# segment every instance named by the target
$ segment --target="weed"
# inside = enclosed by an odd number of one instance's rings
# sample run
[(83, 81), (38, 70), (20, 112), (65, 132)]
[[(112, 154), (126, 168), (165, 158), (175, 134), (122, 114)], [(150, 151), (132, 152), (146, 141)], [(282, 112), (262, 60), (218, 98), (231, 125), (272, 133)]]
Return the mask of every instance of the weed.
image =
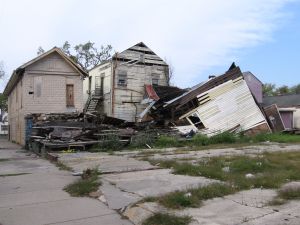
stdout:
[(268, 205), (274, 206), (281, 205), (286, 203), (286, 200), (276, 197), (274, 199), (268, 202)]
[[(233, 185), (242, 190), (253, 188), (278, 188), (285, 183), (292, 180), (300, 180), (300, 152), (281, 152), (279, 153), (266, 153), (260, 157), (248, 157), (244, 156), (224, 157), (215, 157), (202, 161), (197, 164), (192, 164), (185, 162), (181, 163), (174, 160), (150, 160), (150, 163), (157, 164), (161, 167), (166, 168), (172, 168), (174, 174), (177, 174), (193, 176), (202, 176), (227, 182), (232, 185)], [(254, 174), (254, 178), (245, 178), (248, 173)], [(229, 171), (223, 171), (223, 167), (228, 167)]]
[(155, 146), (158, 147), (163, 147), (161, 148), (170, 147), (180, 147), (180, 143), (179, 143), (178, 139), (174, 138), (176, 137), (160, 136), (155, 143)]
[(87, 195), (91, 192), (97, 191), (99, 186), (101, 183), (98, 178), (99, 173), (97, 169), (88, 169), (84, 171), (82, 176), (81, 179), (74, 182), (66, 186), (64, 189), (67, 192), (72, 196), (76, 197), (85, 196), (89, 196)]
[(155, 213), (155, 214), (147, 218), (142, 224), (143, 225), (188, 225), (192, 220), (193, 219), (189, 216), (178, 216), (166, 213)]
[(13, 174), (0, 174), (0, 177), (15, 176), (17, 176), (30, 174), (32, 173), (15, 173)]
[(207, 186), (196, 188), (189, 189), (185, 191), (176, 191), (157, 198), (157, 201), (164, 206), (168, 208), (177, 209), (179, 209), (187, 207), (199, 207), (202, 203), (203, 200), (205, 200), (217, 197), (222, 197), (233, 193), (236, 192), (236, 189), (228, 185), (219, 183), (214, 183), (212, 184)]
[(300, 199), (300, 191), (299, 187), (298, 189), (291, 189), (293, 188), (286, 190), (279, 190), (278, 193), (278, 197), (285, 200), (298, 199)]
[(72, 171), (72, 168), (68, 166), (62, 162), (61, 161), (57, 161), (56, 163), (55, 161), (55, 164), (59, 169), (60, 170)]
[(0, 158), (0, 162), (3, 162), (11, 160), (8, 158)]

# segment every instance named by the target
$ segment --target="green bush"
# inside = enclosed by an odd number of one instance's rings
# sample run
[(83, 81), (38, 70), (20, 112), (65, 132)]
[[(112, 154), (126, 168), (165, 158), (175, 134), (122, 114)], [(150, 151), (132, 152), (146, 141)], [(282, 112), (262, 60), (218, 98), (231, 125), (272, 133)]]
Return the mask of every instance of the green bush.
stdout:
[(160, 147), (174, 147), (179, 146), (178, 138), (177, 140), (175, 137), (161, 136), (160, 136), (155, 143), (155, 146)]
[(189, 216), (178, 216), (166, 213), (155, 213), (155, 214), (147, 218), (142, 224), (143, 225), (188, 225), (192, 220), (193, 219)]
[(237, 142), (237, 138), (238, 139), (236, 134), (228, 132), (222, 132), (224, 133), (220, 133), (211, 137), (210, 138), (210, 144), (215, 144), (230, 143), (230, 144), (233, 143)]
[(196, 135), (192, 138), (192, 144), (196, 146), (205, 146), (210, 144), (210, 140), (209, 137), (205, 136), (207, 135), (198, 134)]

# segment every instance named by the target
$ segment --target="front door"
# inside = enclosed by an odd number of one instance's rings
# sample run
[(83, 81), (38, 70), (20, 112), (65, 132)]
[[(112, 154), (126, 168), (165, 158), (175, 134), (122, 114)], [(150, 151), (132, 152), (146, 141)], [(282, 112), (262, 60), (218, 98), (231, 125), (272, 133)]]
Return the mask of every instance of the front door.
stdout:
[(67, 107), (73, 107), (74, 105), (74, 88), (73, 84), (67, 84), (66, 87), (66, 103)]

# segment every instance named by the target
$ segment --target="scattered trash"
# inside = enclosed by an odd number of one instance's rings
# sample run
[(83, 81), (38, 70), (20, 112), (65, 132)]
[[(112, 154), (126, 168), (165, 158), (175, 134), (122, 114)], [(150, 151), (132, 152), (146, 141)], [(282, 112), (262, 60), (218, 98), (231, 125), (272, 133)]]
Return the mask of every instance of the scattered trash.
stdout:
[(250, 179), (255, 177), (253, 174), (249, 173), (244, 176), (249, 179)]

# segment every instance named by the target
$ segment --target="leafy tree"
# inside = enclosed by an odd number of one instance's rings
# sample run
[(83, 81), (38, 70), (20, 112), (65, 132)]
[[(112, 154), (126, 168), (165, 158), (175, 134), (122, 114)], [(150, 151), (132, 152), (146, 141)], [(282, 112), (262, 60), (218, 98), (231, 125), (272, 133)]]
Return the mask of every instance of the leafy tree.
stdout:
[[(87, 43), (75, 45), (73, 48), (71, 45), (68, 41), (65, 41), (65, 42), (61, 48), (61, 50), (73, 60), (80, 65), (83, 69), (88, 70), (108, 59), (111, 57), (112, 47), (113, 46), (109, 45), (105, 46), (101, 45), (100, 49), (95, 48), (95, 43), (88, 41)], [(40, 47), (39, 46), (38, 53), (38, 54), (44, 52), (44, 50)]]
[(265, 83), (263, 86), (263, 95), (266, 96), (274, 96), (276, 93), (276, 85), (271, 83)]
[(3, 62), (0, 62), (0, 79), (4, 78), (5, 74)]
[(292, 87), (291, 88), (291, 92), (295, 94), (300, 94), (300, 84), (296, 85)]
[(7, 104), (7, 97), (1, 93), (0, 94), (0, 109), (6, 112), (7, 112), (7, 107), (8, 109)]
[(276, 94), (279, 95), (289, 94), (291, 92), (288, 86), (286, 85), (282, 85), (284, 86), (281, 86), (276, 89)]

